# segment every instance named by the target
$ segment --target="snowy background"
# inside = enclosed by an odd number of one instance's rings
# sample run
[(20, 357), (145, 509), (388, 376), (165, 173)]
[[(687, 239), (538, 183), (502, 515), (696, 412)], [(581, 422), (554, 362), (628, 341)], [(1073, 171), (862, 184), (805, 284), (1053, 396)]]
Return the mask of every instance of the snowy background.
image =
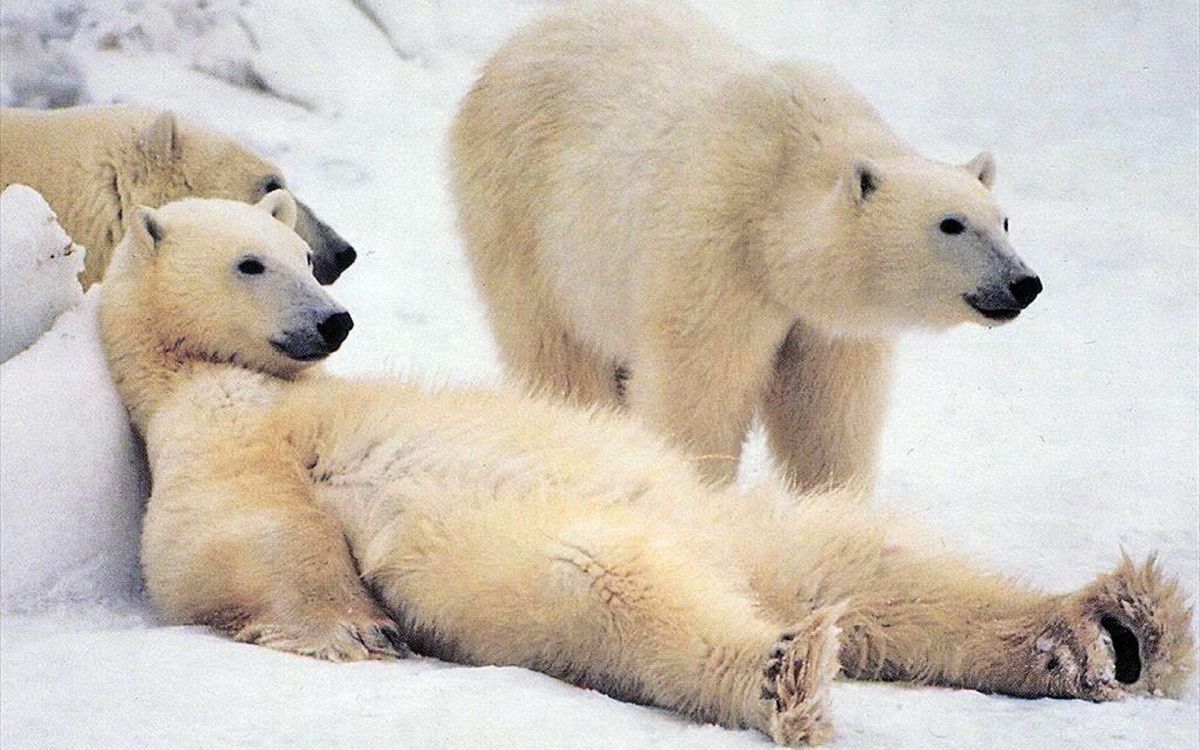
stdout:
[[(1139, 556), (1156, 549), (1193, 594), (1200, 588), (1200, 363), (1197, 7), (1194, 2), (863, 3), (704, 0), (698, 5), (733, 36), (766, 55), (819, 57), (840, 69), (928, 156), (962, 162), (986, 147), (999, 160), (998, 196), (1012, 217), (1012, 240), (1045, 282), (1046, 292), (1015, 324), (991, 331), (973, 327), (905, 340), (883, 451), (878, 503), (905, 509), (985, 562), (1048, 589), (1074, 588), (1114, 563), (1120, 545)], [(0, 366), (0, 610), (0, 743), (5, 747), (763, 748), (764, 736), (692, 724), (661, 711), (620, 703), (517, 668), (470, 669), (431, 661), (331, 665), (232, 643), (199, 628), (162, 627), (137, 591), (136, 521), (145, 487), (138, 454), (108, 385), (95, 336), (94, 294), (30, 349)], [(339, 372), (395, 372), (437, 383), (494, 380), (499, 367), (453, 226), (443, 170), (444, 136), (457, 102), (487, 54), (543, 4), (518, 0), (98, 0), (5, 0), (0, 7), (0, 96), (7, 105), (125, 102), (167, 107), (236, 136), (282, 166), (292, 188), (359, 250), (359, 261), (332, 290), (356, 316), (356, 331), (330, 365)], [(842, 682), (834, 691), (837, 748), (1192, 748), (1200, 746), (1200, 709), (1195, 688), (1184, 701), (1134, 699), (1118, 704), (1011, 700), (962, 691)]]

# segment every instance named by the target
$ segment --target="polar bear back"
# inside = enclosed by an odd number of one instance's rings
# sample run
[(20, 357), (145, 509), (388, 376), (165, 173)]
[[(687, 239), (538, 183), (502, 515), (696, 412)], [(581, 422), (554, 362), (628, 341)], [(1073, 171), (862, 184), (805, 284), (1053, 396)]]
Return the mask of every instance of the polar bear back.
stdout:
[[(557, 13), (518, 36), (492, 59), (467, 105), (493, 108), (491, 132), (458, 141), (458, 159), (467, 169), (498, 165), (512, 177), (495, 176), (497, 192), (528, 195), (527, 213), (545, 283), (574, 328), (603, 353), (620, 361), (630, 358), (647, 247), (673, 233), (687, 232), (689, 198), (680, 191), (703, 192), (714, 182), (769, 185), (790, 130), (811, 130), (822, 145), (809, 179), (815, 191), (826, 191), (855, 151), (891, 151), (902, 147), (870, 106), (842, 77), (817, 63), (799, 62), (771, 65), (752, 52), (731, 42), (697, 13), (680, 4), (585, 3)], [(518, 101), (505, 102), (490, 91), (520, 92)], [(727, 195), (713, 195), (710, 205), (730, 200)]]

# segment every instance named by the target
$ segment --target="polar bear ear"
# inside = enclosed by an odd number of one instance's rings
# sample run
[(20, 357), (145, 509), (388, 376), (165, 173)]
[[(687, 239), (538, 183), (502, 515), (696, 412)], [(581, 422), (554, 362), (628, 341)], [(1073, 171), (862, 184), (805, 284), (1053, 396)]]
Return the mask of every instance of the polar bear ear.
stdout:
[(140, 253), (148, 255), (154, 253), (164, 236), (163, 224), (156, 211), (148, 207), (139, 205), (134, 208), (132, 221), (129, 230), (134, 246)]
[(994, 157), (988, 152), (984, 151), (979, 154), (971, 160), (962, 166), (966, 171), (974, 176), (989, 190), (992, 188), (996, 174), (996, 165)]
[(881, 174), (877, 165), (869, 159), (862, 157), (854, 159), (849, 173), (845, 179), (847, 188), (850, 196), (856, 205), (860, 205), (868, 201), (879, 188), (881, 181)]
[(141, 147), (146, 156), (153, 160), (170, 162), (178, 159), (180, 155), (180, 145), (177, 122), (174, 113), (170, 111), (165, 111), (159, 115), (143, 133), (140, 142)]
[(276, 189), (265, 196), (255, 205), (283, 223), (290, 229), (295, 229), (298, 211), (296, 202), (290, 192), (284, 189)]

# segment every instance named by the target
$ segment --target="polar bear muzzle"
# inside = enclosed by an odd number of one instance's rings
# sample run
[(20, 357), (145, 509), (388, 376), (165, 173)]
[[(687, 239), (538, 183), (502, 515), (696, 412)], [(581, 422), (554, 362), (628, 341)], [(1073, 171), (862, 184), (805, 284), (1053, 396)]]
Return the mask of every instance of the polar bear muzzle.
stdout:
[(353, 247), (317, 217), (313, 213), (304, 203), (297, 201), (297, 219), (294, 231), (311, 247), (311, 253), (313, 273), (320, 284), (327, 285), (332, 283), (357, 259), (357, 254)]
[(1011, 320), (1017, 317), (1021, 311), (1030, 305), (1043, 289), (1042, 282), (1038, 276), (1027, 273), (1023, 273), (1013, 280), (1005, 282), (992, 283), (979, 288), (974, 292), (963, 295), (966, 302), (988, 320), (1001, 322)]
[[(1004, 239), (988, 241), (987, 257), (982, 276), (974, 290), (962, 295), (966, 303), (987, 320), (998, 323), (1014, 319), (1037, 298), (1044, 288), (1039, 276), (1030, 268)], [(950, 217), (941, 222), (940, 228), (943, 233), (953, 235), (963, 232), (963, 224)], [(946, 227), (948, 223), (953, 221), (957, 226)], [(947, 231), (958, 228), (959, 232)]]
[(275, 349), (296, 361), (305, 362), (320, 360), (338, 350), (347, 337), (354, 324), (349, 313), (341, 309), (327, 309), (307, 316), (308, 320), (273, 337), (270, 342)]

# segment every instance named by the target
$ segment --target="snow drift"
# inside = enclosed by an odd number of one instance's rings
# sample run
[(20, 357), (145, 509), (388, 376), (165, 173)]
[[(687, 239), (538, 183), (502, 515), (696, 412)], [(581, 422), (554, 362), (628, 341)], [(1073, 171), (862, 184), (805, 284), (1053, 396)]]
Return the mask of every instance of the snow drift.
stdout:
[(149, 488), (143, 450), (129, 425), (127, 415), (110, 378), (100, 336), (98, 311), (99, 285), (84, 295), (77, 278), (83, 267), (84, 250), (71, 241), (40, 194), (24, 185), (12, 185), (0, 195), (0, 428), (0, 611), (8, 613), (79, 602), (134, 601), (140, 596), (137, 557), (140, 513)]
[(0, 196), (0, 299), (0, 362), (4, 362), (31, 344), (50, 327), (59, 314), (79, 303), (83, 295), (77, 276), (83, 268), (85, 254), (83, 248), (73, 243), (57, 221), (56, 216), (39, 193), (25, 185), (10, 185)]
[(140, 586), (137, 568), (140, 516), (149, 487), (143, 448), (130, 427), (126, 413), (108, 373), (99, 331), (99, 286), (93, 286), (80, 306), (66, 313), (34, 346), (0, 366), (0, 443), (3, 447), (0, 477), (0, 609), (5, 612), (39, 609), (68, 602), (128, 601), (137, 599)]

